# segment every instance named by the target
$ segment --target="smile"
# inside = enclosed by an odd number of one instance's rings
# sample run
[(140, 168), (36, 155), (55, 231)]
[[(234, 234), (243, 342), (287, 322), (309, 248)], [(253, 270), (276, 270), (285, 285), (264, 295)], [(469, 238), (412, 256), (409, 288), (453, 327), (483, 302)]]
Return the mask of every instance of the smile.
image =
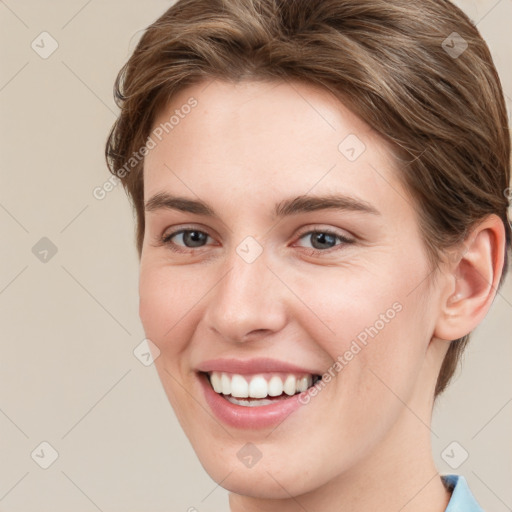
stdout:
[[(321, 379), (321, 370), (317, 367), (299, 366), (288, 361), (266, 358), (239, 359), (233, 358), (220, 358), (201, 362), (194, 369), (207, 406), (215, 418), (224, 424), (239, 429), (259, 429), (275, 427), (284, 421), (295, 411), (300, 415), (299, 410), (309, 403), (301, 400), (311, 387)], [(310, 410), (319, 406), (313, 404), (305, 407)]]
[(281, 373), (270, 373), (251, 375), (242, 375), (216, 371), (206, 373), (208, 380), (214, 391), (231, 403), (245, 407), (259, 407), (271, 404), (290, 397), (305, 391), (315, 384), (320, 379), (320, 375)]

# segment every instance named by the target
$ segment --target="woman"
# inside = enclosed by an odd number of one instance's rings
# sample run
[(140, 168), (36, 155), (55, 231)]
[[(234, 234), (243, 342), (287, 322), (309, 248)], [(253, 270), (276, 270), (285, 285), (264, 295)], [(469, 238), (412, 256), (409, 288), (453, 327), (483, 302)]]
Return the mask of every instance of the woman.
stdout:
[(107, 142), (106, 155), (111, 172), (121, 179), (137, 214), (137, 248), (140, 259), (140, 318), (155, 355), (155, 364), (170, 402), (201, 463), (212, 478), (229, 491), (232, 512), (260, 510), (428, 511), (481, 510), (462, 475), (439, 475), (431, 455), (430, 426), (433, 404), (448, 384), (472, 330), (484, 319), (507, 271), (512, 229), (507, 214), (510, 173), (510, 143), (503, 92), (488, 49), (471, 20), (446, 0), (180, 0), (148, 28), (116, 81), (116, 95), (121, 111)]

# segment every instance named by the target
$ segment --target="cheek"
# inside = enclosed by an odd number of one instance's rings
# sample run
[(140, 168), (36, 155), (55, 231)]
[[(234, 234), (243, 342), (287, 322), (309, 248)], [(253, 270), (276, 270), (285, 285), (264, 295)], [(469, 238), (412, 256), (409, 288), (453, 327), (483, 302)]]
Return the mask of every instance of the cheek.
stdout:
[(406, 258), (396, 254), (382, 255), (377, 266), (364, 265), (329, 270), (323, 274), (319, 273), (303, 284), (301, 292), (305, 302), (313, 313), (303, 317), (302, 326), (331, 358), (333, 362), (341, 362), (332, 371), (344, 375), (340, 380), (348, 380), (351, 385), (372, 385), (383, 386), (376, 376), (380, 377), (395, 390), (407, 392), (408, 386), (416, 377), (423, 360), (431, 333), (432, 315), (427, 303), (428, 297), (424, 279), (427, 273), (419, 251), (415, 260), (412, 247)]
[[(419, 315), (413, 313), (418, 307), (417, 301), (418, 295), (410, 293), (413, 288), (409, 283), (419, 283), (424, 276), (416, 268), (407, 268), (407, 264), (396, 261), (386, 265), (386, 258), (381, 258), (379, 263), (372, 268), (369, 264), (336, 268), (324, 268), (309, 274), (306, 279), (303, 274), (287, 275), (288, 282), (292, 282), (294, 291), (301, 300), (296, 304), (306, 316), (295, 313), (296, 319), (307, 318), (303, 324), (316, 340), (332, 340), (336, 348), (336, 340), (343, 349), (346, 342), (358, 337), (363, 341), (373, 333), (391, 331), (390, 326), (407, 322), (412, 314), (417, 321)], [(328, 328), (331, 335), (325, 337)]]
[(189, 410), (191, 406), (190, 396), (183, 384), (185, 374), (183, 364), (187, 362), (186, 353), (195, 323), (193, 318), (195, 307), (205, 292), (184, 276), (183, 268), (172, 269), (168, 266), (153, 263), (148, 260), (141, 262), (139, 278), (139, 314), (146, 336), (160, 349), (160, 356), (155, 359), (154, 364), (171, 405), (178, 420), (185, 432), (191, 431), (190, 417), (196, 417), (201, 415), (201, 411), (195, 411), (192, 415)]
[(139, 282), (139, 316), (143, 325), (146, 336), (158, 346), (161, 351), (171, 350), (177, 352), (181, 351), (187, 338), (184, 331), (190, 323), (189, 316), (194, 314), (194, 307), (199, 301), (202, 295), (199, 285), (195, 286), (193, 280), (187, 279), (183, 276), (183, 272), (171, 270), (167, 267), (160, 267), (145, 262), (141, 264)]

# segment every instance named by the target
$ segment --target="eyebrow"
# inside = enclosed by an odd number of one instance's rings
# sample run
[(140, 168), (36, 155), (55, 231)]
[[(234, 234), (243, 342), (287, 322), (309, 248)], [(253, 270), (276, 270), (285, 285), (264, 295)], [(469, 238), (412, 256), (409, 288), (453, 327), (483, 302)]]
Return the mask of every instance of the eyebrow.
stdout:
[[(376, 215), (382, 214), (373, 205), (361, 199), (350, 196), (335, 194), (321, 196), (309, 195), (304, 195), (289, 199), (286, 199), (276, 204), (272, 212), (273, 218), (280, 218), (307, 212), (322, 210), (354, 211)], [(194, 200), (178, 196), (172, 195), (166, 192), (159, 192), (152, 196), (145, 204), (145, 211), (150, 212), (161, 210), (175, 210), (200, 215), (219, 218), (213, 208), (206, 203), (200, 200)]]

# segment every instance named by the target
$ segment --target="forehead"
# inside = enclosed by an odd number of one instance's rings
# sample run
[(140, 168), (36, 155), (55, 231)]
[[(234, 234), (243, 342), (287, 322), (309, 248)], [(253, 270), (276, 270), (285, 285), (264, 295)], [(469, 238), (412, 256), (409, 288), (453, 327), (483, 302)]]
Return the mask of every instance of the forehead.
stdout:
[(395, 197), (401, 188), (389, 148), (383, 139), (328, 91), (310, 84), (291, 82), (244, 81), (238, 83), (210, 80), (182, 89), (155, 117), (151, 136), (157, 145), (145, 156), (144, 175), (144, 200), (160, 191), (170, 189), (181, 192), (191, 188), (198, 195), (215, 195), (217, 190), (224, 189), (256, 197), (287, 193), (286, 195), (338, 191), (359, 196), (370, 195), (374, 201), (386, 202), (390, 194)]

